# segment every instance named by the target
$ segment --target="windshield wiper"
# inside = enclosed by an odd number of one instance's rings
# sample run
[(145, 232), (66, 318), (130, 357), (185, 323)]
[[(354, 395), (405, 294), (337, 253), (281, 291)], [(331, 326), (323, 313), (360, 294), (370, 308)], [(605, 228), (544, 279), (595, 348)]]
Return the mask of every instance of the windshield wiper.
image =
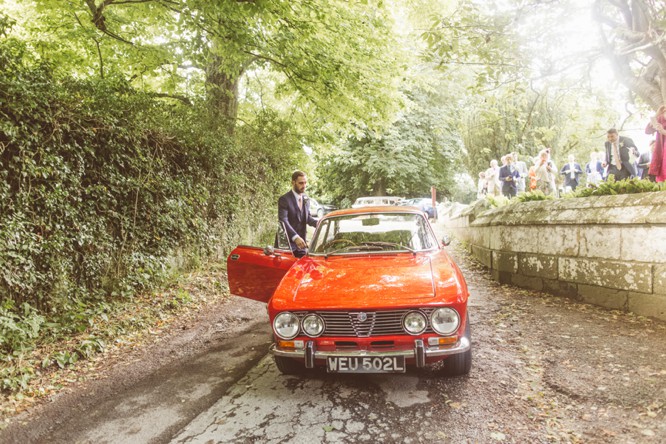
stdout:
[(384, 251), (384, 250), (383, 246), (375, 245), (367, 245), (363, 244), (365, 245), (361, 245), (353, 246), (349, 247), (349, 251)]
[(350, 248), (350, 247), (354, 247), (351, 245), (347, 245), (347, 246), (325, 253), (324, 257), (327, 258), (329, 257), (327, 256), (333, 255), (337, 253), (341, 252)]
[(363, 245), (384, 247), (385, 246), (396, 247), (407, 250), (415, 254), (416, 252), (415, 250), (405, 245), (399, 243), (391, 242), (375, 241), (373, 242), (363, 242)]

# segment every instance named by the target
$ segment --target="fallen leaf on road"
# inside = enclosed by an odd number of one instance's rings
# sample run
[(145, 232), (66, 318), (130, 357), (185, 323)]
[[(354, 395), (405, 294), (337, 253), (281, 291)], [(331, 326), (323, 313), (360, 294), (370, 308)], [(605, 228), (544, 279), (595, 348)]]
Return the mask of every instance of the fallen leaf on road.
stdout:
[(498, 432), (494, 432), (490, 434), (490, 437), (494, 440), (498, 441), (502, 441), (506, 439), (506, 436), (502, 433)]

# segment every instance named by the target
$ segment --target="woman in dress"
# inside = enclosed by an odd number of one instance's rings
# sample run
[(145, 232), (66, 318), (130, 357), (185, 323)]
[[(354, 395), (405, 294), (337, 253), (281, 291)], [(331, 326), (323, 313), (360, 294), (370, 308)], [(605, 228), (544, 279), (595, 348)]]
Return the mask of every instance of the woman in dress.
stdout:
[(602, 180), (602, 171), (601, 163), (597, 159), (597, 152), (591, 152), (590, 157), (590, 161), (586, 164), (587, 184), (589, 186), (594, 185), (598, 185)]
[(545, 150), (540, 151), (535, 167), (535, 172), (537, 183), (537, 189), (542, 191), (546, 195), (550, 195), (554, 194), (554, 189), (553, 185), (554, 181), (554, 176), (552, 164), (549, 160), (549, 155), (548, 151), (544, 149)]
[(664, 145), (666, 137), (666, 104), (659, 107), (656, 115), (650, 119), (645, 131), (648, 134), (652, 134), (656, 133), (656, 141), (654, 150), (648, 173), (657, 182), (662, 182), (666, 181), (666, 156), (664, 156)]
[(493, 196), (499, 196), (501, 193), (501, 184), (499, 180), (499, 169), (497, 160), (493, 159), (490, 163), (490, 168), (487, 169), (485, 173), (485, 178), (487, 182), (487, 194)]

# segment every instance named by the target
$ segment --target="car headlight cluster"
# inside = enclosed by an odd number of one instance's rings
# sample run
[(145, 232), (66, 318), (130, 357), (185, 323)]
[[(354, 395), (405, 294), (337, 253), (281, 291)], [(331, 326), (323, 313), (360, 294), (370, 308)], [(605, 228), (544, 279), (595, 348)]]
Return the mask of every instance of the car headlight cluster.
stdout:
[[(453, 334), (458, 328), (460, 324), (460, 318), (456, 310), (449, 308), (439, 308), (434, 310), (430, 315), (430, 324), (432, 328), (436, 333), (444, 336)], [(414, 335), (418, 335), (424, 332), (429, 324), (425, 314), (420, 311), (411, 311), (404, 316), (403, 321), (403, 327), (407, 333)]]
[(298, 335), (299, 329), (299, 320), (297, 316), (289, 312), (284, 312), (277, 315), (274, 320), (273, 325), (275, 333), (282, 339), (289, 340), (294, 338)]
[(289, 340), (295, 338), (301, 330), (306, 336), (317, 337), (321, 335), (325, 328), (325, 324), (323, 318), (317, 314), (312, 313), (307, 315), (299, 322), (299, 318), (295, 314), (288, 312), (284, 312), (277, 315), (273, 322), (274, 331), (280, 339)]
[(311, 337), (318, 337), (323, 333), (324, 329), (324, 322), (321, 316), (314, 314), (309, 314), (304, 317), (301, 324), (303, 330), (305, 334)]
[(403, 325), (405, 329), (409, 334), (416, 335), (423, 333), (427, 327), (427, 323), (426, 316), (421, 312), (417, 311), (413, 311), (406, 314), (403, 320)]
[[(426, 331), (429, 324), (434, 332), (440, 335), (445, 336), (451, 335), (456, 332), (460, 325), (460, 317), (458, 313), (455, 309), (447, 307), (442, 307), (433, 310), (430, 314), (429, 318), (424, 312), (417, 310), (408, 312), (402, 319), (402, 326), (407, 333), (413, 335), (419, 335)], [(290, 340), (296, 337), (300, 332), (310, 337), (318, 337), (323, 334), (325, 327), (324, 319), (318, 314), (314, 313), (307, 314), (301, 319), (296, 315), (290, 312), (282, 312), (276, 316), (273, 322), (273, 327), (275, 332), (278, 337), (284, 340)]]
[(460, 317), (457, 311), (451, 308), (438, 308), (431, 313), (430, 318), (431, 326), (435, 332), (441, 335), (449, 335), (454, 333), (458, 328), (460, 324)]

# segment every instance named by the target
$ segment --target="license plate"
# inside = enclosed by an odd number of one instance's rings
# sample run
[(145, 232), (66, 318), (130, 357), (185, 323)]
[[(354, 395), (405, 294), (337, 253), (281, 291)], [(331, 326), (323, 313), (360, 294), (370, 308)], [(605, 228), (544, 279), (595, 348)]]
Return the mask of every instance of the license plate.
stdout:
[(335, 356), (333, 357), (327, 357), (327, 371), (330, 373), (405, 373), (405, 356), (386, 356), (382, 357), (360, 356)]

